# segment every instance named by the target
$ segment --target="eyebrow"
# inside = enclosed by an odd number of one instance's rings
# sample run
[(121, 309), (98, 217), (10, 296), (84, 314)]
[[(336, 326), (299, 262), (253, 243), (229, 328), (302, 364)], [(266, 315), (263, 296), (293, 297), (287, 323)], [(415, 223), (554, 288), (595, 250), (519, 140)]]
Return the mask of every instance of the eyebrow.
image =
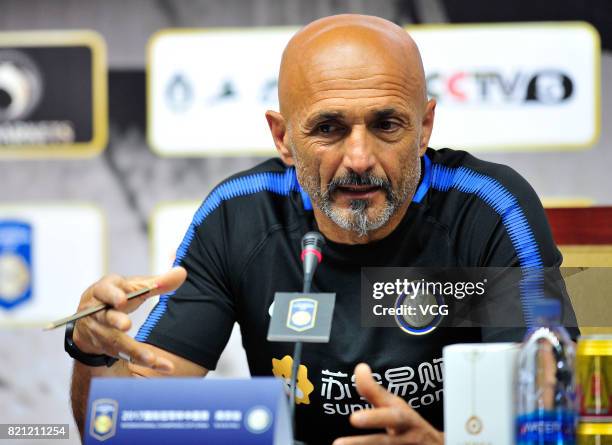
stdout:
[(321, 111), (307, 119), (306, 126), (311, 127), (317, 123), (329, 120), (336, 120), (343, 119), (346, 114), (341, 111)]
[[(341, 120), (345, 119), (346, 115), (343, 111), (320, 111), (307, 119), (305, 126), (308, 128), (314, 127), (318, 123), (330, 120)], [(410, 118), (406, 114), (393, 107), (388, 107), (383, 109), (375, 110), (371, 114), (375, 120), (381, 120), (396, 116), (403, 117), (409, 124)]]
[(376, 119), (384, 119), (389, 117), (396, 116), (398, 113), (396, 109), (394, 108), (391, 107), (383, 109), (374, 111), (373, 114)]
[(375, 121), (385, 120), (389, 118), (394, 117), (403, 121), (407, 126), (412, 127), (412, 119), (411, 115), (401, 110), (391, 107), (380, 109), (381, 110), (376, 110), (372, 113)]

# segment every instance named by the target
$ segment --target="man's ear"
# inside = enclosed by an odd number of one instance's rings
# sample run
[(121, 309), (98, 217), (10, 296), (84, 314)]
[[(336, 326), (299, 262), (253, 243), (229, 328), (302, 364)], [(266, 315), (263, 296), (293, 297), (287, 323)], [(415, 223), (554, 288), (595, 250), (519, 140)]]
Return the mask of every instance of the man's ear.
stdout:
[(275, 146), (282, 161), (287, 165), (294, 165), (294, 160), (292, 152), (288, 145), (287, 125), (283, 116), (279, 113), (274, 111), (268, 110), (265, 115), (274, 141)]
[(428, 146), (430, 138), (432, 133), (434, 121), (436, 103), (435, 99), (431, 99), (427, 102), (423, 118), (422, 125), (422, 129), (420, 142), (419, 149), (419, 156), (423, 156)]

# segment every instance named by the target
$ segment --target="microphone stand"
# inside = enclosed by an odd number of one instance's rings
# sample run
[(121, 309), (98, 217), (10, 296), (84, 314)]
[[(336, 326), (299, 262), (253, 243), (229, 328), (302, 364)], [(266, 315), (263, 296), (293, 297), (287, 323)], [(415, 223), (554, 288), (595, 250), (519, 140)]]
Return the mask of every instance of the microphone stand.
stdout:
[[(302, 239), (302, 259), (304, 267), (303, 284), (303, 293), (306, 294), (310, 293), (313, 279), (315, 271), (321, 259), (321, 248), (324, 243), (324, 238), (319, 232), (308, 232)], [(295, 437), (296, 426), (295, 403), (297, 388), (297, 376), (301, 362), (302, 348), (302, 341), (297, 340), (294, 346), (292, 369), (290, 381), (290, 390), (289, 399), (291, 420)], [(294, 440), (294, 445), (302, 443)], [(314, 261), (313, 254), (316, 259)]]
[[(289, 400), (290, 406), (290, 413), (294, 434), (295, 434), (296, 423), (295, 416), (295, 400), (297, 388), (297, 375), (301, 361), (302, 347), (303, 346), (301, 341), (296, 341), (294, 347), (292, 369), (290, 383), (290, 396)], [(312, 274), (304, 279), (303, 289), (303, 293), (307, 293), (310, 292), (312, 279)]]

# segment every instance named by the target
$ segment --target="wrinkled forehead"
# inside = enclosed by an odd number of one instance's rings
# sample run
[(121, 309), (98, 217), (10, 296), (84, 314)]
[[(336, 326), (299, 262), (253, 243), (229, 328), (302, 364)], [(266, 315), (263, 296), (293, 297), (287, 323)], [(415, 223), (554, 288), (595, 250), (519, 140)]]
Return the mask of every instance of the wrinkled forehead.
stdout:
[(369, 27), (349, 25), (335, 27), (324, 31), (301, 37), (298, 41), (290, 43), (284, 55), (279, 81), (279, 98), (283, 115), (307, 109), (326, 101), (334, 103), (351, 100), (385, 98), (399, 102), (403, 102), (408, 106), (414, 107), (424, 100), (424, 75), (419, 53), (415, 45), (403, 30), (388, 32)]

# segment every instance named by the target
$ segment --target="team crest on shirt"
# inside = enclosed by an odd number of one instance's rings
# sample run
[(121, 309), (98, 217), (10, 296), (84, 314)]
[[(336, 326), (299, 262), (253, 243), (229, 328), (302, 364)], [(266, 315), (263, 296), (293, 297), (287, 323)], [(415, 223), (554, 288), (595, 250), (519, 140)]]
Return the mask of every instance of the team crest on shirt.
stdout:
[(289, 308), (286, 326), (291, 329), (297, 332), (302, 332), (310, 329), (315, 326), (316, 320), (318, 302), (310, 298), (303, 297), (292, 299), (289, 303)]
[(91, 409), (90, 431), (90, 435), (100, 441), (104, 441), (113, 437), (116, 432), (116, 425), (118, 409), (118, 405), (117, 401), (110, 399), (98, 399), (93, 402)]

